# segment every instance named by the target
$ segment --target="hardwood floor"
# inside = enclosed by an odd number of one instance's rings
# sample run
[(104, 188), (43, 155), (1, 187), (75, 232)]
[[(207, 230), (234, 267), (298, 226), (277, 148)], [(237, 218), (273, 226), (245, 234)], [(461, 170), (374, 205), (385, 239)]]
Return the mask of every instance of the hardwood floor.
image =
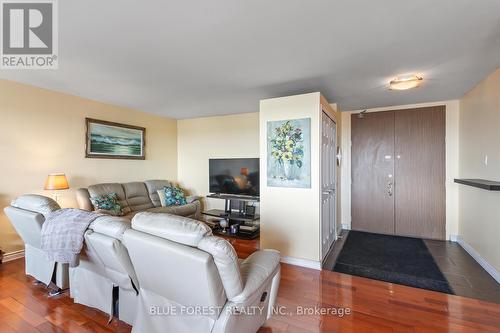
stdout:
[[(500, 305), (467, 298), (428, 291), (326, 271), (317, 271), (290, 265), (282, 264), (282, 276), (277, 305), (282, 314), (273, 316), (259, 332), (263, 333), (278, 332), (486, 332), (500, 332)], [(24, 261), (21, 259), (0, 265), (0, 333), (20, 332), (25, 333), (38, 332), (117, 332), (121, 333), (130, 332), (130, 326), (117, 320), (107, 326), (107, 315), (97, 310), (73, 303), (67, 294), (48, 299), (45, 287), (33, 285), (34, 280), (24, 275)], [(249, 241), (230, 239), (239, 254), (243, 259), (258, 248), (258, 241)], [(309, 315), (297, 315), (297, 307), (326, 309), (349, 309), (352, 313), (341, 316), (323, 313), (313, 313)]]

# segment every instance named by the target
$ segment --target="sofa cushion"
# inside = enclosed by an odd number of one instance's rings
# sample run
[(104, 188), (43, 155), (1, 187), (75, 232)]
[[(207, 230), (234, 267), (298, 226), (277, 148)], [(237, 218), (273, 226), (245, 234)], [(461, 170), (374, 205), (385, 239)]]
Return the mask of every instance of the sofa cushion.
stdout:
[(121, 184), (117, 183), (103, 183), (101, 184), (97, 184), (89, 186), (88, 189), (91, 198), (98, 197), (106, 194), (115, 193), (117, 194), (118, 202), (122, 208), (122, 212), (127, 215), (131, 210), (126, 199), (125, 193), (123, 188)]
[(142, 212), (137, 214), (136, 214), (132, 220), (132, 228), (136, 230), (189, 246), (197, 246), (199, 242), (203, 237), (212, 233), (211, 229), (205, 224), (192, 219), (165, 213)]
[(11, 202), (11, 206), (14, 207), (34, 212), (39, 213), (45, 216), (50, 213), (56, 210), (61, 209), (57, 202), (50, 198), (44, 196), (33, 194), (27, 194), (25, 195), (21, 195)]
[(96, 219), (89, 225), (89, 229), (93, 230), (95, 232), (99, 233), (121, 240), (124, 232), (131, 227), (131, 222), (129, 217), (121, 217), (105, 215), (106, 216), (101, 216)]
[(145, 210), (154, 206), (150, 198), (146, 187), (143, 182), (131, 182), (122, 184), (125, 194), (126, 199), (130, 208), (132, 212)]
[(195, 215), (197, 212), (198, 207), (197, 203), (190, 203), (192, 204), (188, 204), (180, 206), (155, 207), (153, 208), (148, 209), (145, 211), (156, 213), (165, 213), (182, 216), (186, 217), (187, 216)]
[(124, 215), (122, 209), (121, 205), (118, 203), (117, 195), (114, 191), (113, 193), (106, 194), (99, 196), (91, 198), (90, 199), (94, 207), (96, 212), (116, 216), (120, 216)]
[(167, 186), (162, 190), (158, 190), (157, 192), (161, 202), (162, 207), (169, 206), (178, 206), (187, 204), (187, 202), (184, 193), (180, 188), (173, 186)]
[(160, 199), (157, 192), (158, 190), (162, 190), (164, 187), (172, 185), (168, 181), (164, 180), (148, 180), (144, 182), (146, 186), (150, 199), (156, 208), (157, 207), (161, 207), (161, 204)]

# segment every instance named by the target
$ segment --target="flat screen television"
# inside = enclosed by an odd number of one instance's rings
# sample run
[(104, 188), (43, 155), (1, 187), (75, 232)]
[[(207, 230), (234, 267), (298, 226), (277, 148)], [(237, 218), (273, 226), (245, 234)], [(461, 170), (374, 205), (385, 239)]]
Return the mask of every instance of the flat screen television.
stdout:
[(236, 195), (258, 197), (259, 195), (259, 158), (232, 158), (228, 159), (209, 159), (209, 192), (217, 194)]

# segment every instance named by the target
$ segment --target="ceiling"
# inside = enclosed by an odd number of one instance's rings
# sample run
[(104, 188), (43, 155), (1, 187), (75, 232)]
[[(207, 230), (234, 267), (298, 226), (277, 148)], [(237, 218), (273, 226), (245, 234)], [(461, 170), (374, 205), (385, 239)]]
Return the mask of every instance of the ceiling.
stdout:
[[(258, 0), (246, 1), (224, 0), (152, 0), (144, 1), (122, 0), (118, 1), (74, 0), (59, 2), (59, 70), (0, 70), (0, 78), (21, 82), (174, 118), (184, 118), (258, 111), (260, 99), (317, 91), (321, 91), (329, 101), (338, 103), (342, 110), (348, 110), (443, 100), (459, 98), (481, 80), (500, 66), (500, 0), (426, 0), (412, 1), (390, 0)], [(424, 75), (423, 87), (408, 91), (387, 91), (387, 82), (397, 74), (416, 72)]]

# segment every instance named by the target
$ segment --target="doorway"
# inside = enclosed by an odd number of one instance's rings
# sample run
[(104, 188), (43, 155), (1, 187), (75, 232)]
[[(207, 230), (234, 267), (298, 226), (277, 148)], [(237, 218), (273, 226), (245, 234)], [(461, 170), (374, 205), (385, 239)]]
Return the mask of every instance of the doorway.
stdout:
[(352, 211), (352, 229), (357, 231), (445, 240), (445, 106), (431, 107), (368, 113), (351, 115), (351, 124), (352, 155), (351, 159), (352, 169), (351, 191)]

